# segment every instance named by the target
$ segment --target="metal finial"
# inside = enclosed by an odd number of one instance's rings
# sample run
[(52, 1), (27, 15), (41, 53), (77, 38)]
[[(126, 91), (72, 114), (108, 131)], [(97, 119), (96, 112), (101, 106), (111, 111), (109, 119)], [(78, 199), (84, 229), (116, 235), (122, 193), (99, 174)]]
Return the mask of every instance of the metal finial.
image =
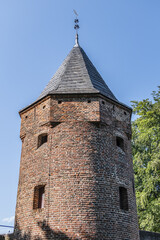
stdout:
[(78, 15), (76, 11), (74, 10), (73, 10), (76, 16), (75, 21), (74, 19), (75, 26), (74, 24), (74, 28), (76, 31), (76, 37), (75, 42), (75, 46), (79, 46), (78, 37), (78, 29), (80, 28), (79, 25)]
[(76, 33), (75, 43), (75, 47), (78, 47), (79, 45), (78, 37), (78, 33)]

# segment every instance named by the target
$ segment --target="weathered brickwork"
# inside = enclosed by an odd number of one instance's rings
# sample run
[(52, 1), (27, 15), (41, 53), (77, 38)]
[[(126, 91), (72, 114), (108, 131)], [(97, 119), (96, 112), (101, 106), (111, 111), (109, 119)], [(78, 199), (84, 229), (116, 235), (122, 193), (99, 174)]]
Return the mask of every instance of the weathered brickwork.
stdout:
[[(22, 141), (22, 149), (16, 211), (15, 239), (51, 239), (96, 240), (139, 240), (139, 235), (137, 221), (136, 204), (133, 183), (134, 182), (131, 152), (131, 144), (130, 140), (131, 134), (130, 119), (131, 111), (127, 108), (121, 106), (110, 101), (106, 98), (91, 95), (77, 95), (75, 96), (68, 95), (51, 96), (46, 98), (27, 109), (21, 112), (21, 129), (20, 134)], [(44, 208), (37, 209), (33, 209), (34, 193), (34, 187), (45, 185)], [(119, 196), (119, 187), (126, 187), (128, 194), (128, 199), (129, 211), (120, 209)], [(47, 142), (38, 147), (38, 136), (46, 132), (48, 136)], [(124, 139), (124, 151), (116, 145), (116, 137), (118, 136)]]
[(145, 231), (140, 231), (140, 240), (160, 240), (160, 233), (157, 233)]
[[(140, 230), (140, 240), (160, 240), (160, 233), (157, 233), (145, 231)], [(0, 240), (13, 240), (14, 238), (13, 234), (9, 234), (5, 235), (0, 235)], [(63, 238), (61, 236), (61, 240), (62, 239), (65, 239), (63, 234)], [(68, 239), (67, 237), (66, 239)]]

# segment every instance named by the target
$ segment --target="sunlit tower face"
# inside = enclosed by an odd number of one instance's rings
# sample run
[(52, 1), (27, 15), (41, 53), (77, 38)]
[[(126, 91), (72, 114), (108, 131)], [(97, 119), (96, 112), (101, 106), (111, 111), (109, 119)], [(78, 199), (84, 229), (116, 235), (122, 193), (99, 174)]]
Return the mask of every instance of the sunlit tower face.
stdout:
[(135, 194), (133, 190), (133, 173), (131, 149), (131, 109), (117, 100), (116, 98), (79, 44), (78, 37), (79, 22), (75, 11), (76, 16), (75, 23), (76, 37), (76, 41), (74, 46), (60, 67), (35, 102), (20, 111), (21, 121), (21, 125), (20, 136), (22, 140), (22, 149), (16, 210), (15, 233), (15, 239), (61, 239), (75, 239), (87, 240), (85, 239), (122, 240), (126, 239), (133, 240), (139, 240), (139, 235), (136, 208)]

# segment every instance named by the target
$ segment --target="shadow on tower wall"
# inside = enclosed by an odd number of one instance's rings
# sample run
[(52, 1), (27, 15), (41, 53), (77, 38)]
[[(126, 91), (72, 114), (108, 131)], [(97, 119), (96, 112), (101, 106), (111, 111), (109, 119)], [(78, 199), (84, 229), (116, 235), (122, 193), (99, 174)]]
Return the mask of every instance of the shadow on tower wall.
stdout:
[[(33, 237), (30, 231), (26, 232), (28, 233), (22, 233), (19, 229), (17, 225), (14, 233), (14, 237), (12, 237), (8, 239), (21, 240), (46, 240), (50, 239), (57, 240), (72, 240), (66, 234), (60, 231), (55, 231), (52, 229), (50, 227), (46, 222), (45, 219), (43, 222), (39, 222), (37, 223), (38, 225), (42, 230), (44, 234), (44, 237), (38, 236), (38, 235)], [(73, 240), (79, 240), (77, 239), (73, 238), (75, 239)]]

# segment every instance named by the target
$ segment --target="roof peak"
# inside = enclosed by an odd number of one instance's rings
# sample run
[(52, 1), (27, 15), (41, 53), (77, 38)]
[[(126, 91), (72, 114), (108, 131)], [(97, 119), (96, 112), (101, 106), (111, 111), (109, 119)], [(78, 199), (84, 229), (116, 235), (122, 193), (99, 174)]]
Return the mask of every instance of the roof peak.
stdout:
[(48, 84), (42, 92), (38, 99), (39, 100), (45, 96), (49, 94), (61, 94), (68, 93), (66, 94), (91, 93), (100, 93), (105, 96), (115, 101), (118, 101), (114, 95), (108, 87), (105, 82), (92, 63), (84, 51), (79, 45), (78, 40), (78, 33), (76, 36), (76, 43), (75, 45), (70, 52)]

